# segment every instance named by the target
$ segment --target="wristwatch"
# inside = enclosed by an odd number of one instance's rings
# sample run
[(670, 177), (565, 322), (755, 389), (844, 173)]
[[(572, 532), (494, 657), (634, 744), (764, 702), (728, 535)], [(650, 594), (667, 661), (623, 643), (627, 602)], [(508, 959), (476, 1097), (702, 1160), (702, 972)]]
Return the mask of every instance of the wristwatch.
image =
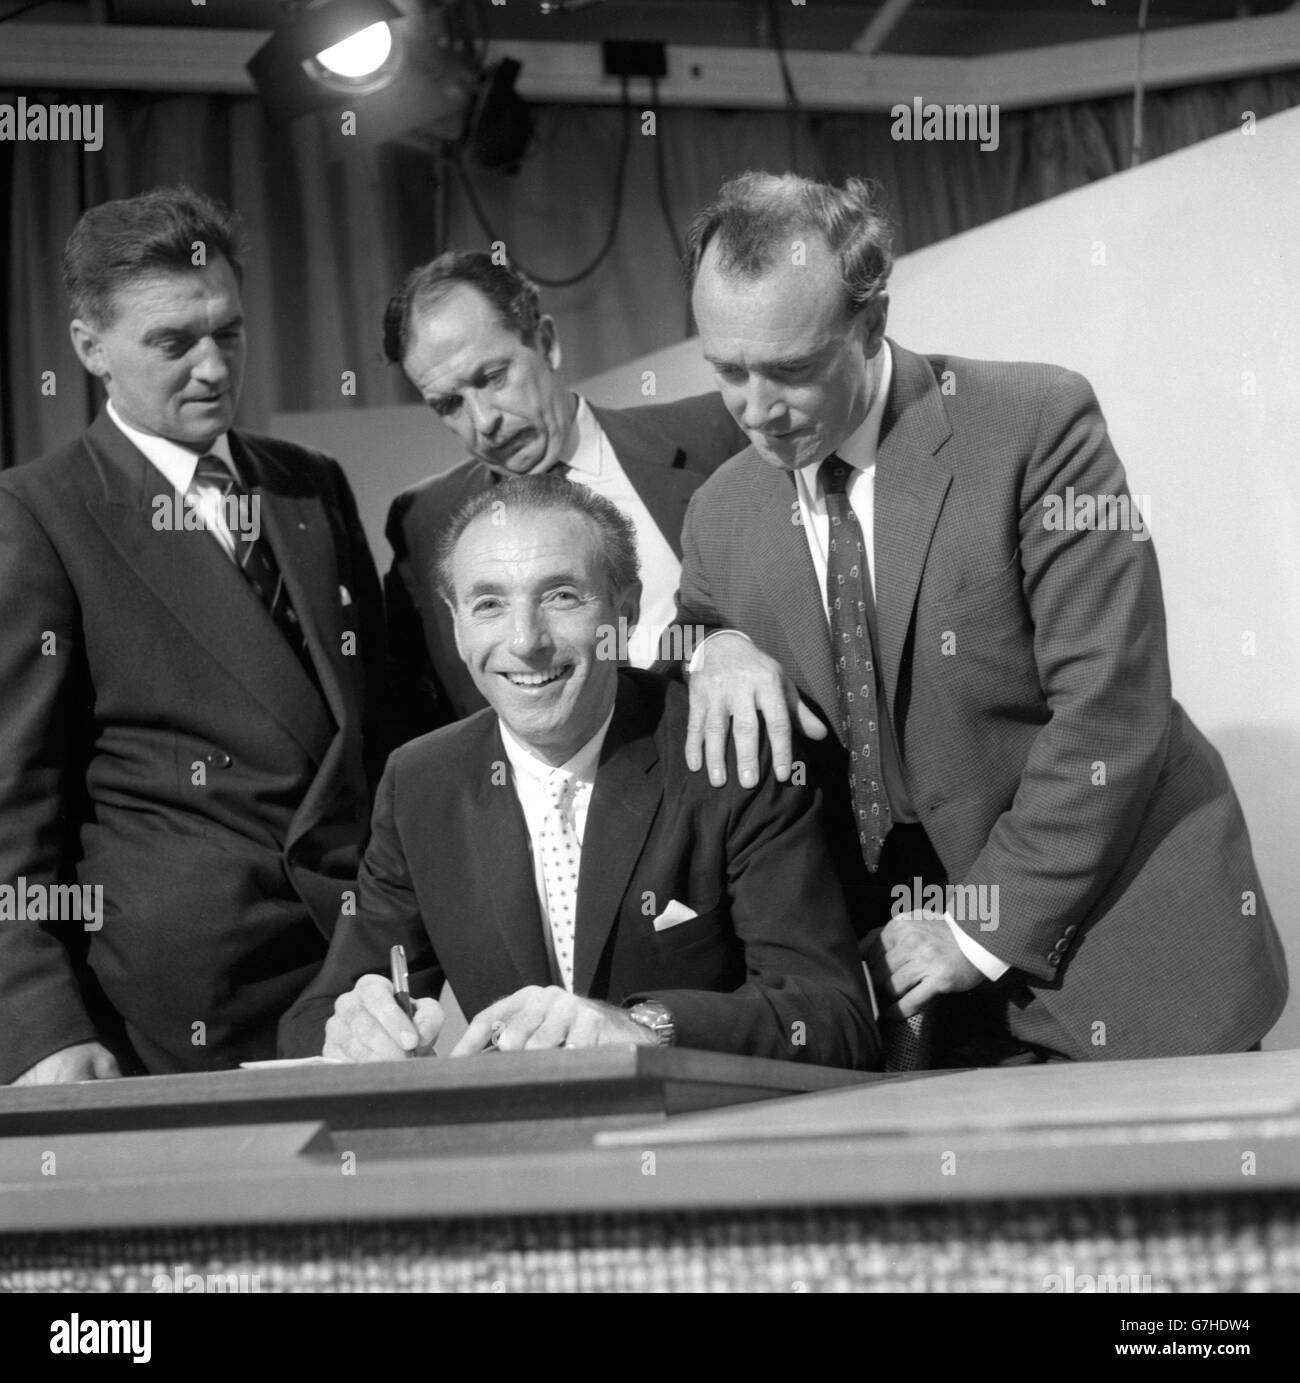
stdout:
[(662, 1003), (652, 1000), (646, 1000), (635, 1003), (627, 1009), (628, 1016), (636, 1023), (654, 1034), (658, 1046), (670, 1046), (674, 1044), (676, 1034), (674, 1021), (670, 1012)]

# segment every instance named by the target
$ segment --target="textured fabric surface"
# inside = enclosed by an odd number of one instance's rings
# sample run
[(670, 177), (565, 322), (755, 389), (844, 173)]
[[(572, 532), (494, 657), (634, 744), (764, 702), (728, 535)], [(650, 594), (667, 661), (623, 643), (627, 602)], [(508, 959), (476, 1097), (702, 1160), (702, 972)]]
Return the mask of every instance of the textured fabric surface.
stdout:
[(843, 1207), (745, 1213), (723, 1212), (248, 1227), (0, 1236), (0, 1291), (148, 1291), (187, 1290), (285, 1292), (818, 1291), (999, 1292), (1294, 1292), (1300, 1289), (1300, 1195), (1284, 1194), (912, 1206), (882, 1209)]

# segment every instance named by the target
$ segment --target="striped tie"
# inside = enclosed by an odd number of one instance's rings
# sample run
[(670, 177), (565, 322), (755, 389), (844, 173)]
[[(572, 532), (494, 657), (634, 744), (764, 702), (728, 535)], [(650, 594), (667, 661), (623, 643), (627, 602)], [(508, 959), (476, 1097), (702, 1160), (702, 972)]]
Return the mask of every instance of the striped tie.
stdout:
[[(315, 680), (314, 665), (277, 560), (268, 541), (262, 536), (250, 541), (245, 534), (231, 532), (235, 539), (233, 558), (308, 674)], [(199, 458), (191, 490), (205, 489), (217, 493), (223, 502), (233, 495), (240, 503), (240, 512), (246, 512), (252, 497), (221, 458), (209, 453)]]

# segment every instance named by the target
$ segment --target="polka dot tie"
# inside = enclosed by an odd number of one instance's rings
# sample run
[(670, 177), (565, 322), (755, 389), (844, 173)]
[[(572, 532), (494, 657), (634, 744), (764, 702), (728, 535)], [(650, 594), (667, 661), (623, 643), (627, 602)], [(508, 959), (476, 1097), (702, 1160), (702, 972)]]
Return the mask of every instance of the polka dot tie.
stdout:
[[(262, 535), (253, 541), (244, 541), (244, 534), (234, 534), (234, 560), (310, 676), (315, 680), (315, 669), (277, 560), (268, 541)], [(199, 458), (191, 489), (215, 491), (223, 501), (233, 495), (246, 502), (250, 495), (219, 457), (209, 454)]]
[(875, 872), (891, 822), (890, 806), (883, 782), (874, 650), (871, 642), (866, 602), (869, 597), (867, 558), (858, 519), (847, 498), (847, 482), (853, 469), (834, 453), (822, 463), (821, 470), (829, 520), (829, 541), (827, 559), (827, 597), (842, 733), (848, 750), (851, 788), (861, 850), (868, 868)]
[(566, 989), (573, 991), (576, 906), (580, 857), (580, 847), (574, 824), (573, 806), (576, 783), (573, 777), (555, 769), (545, 783), (549, 805), (540, 836), (549, 923), (561, 979)]

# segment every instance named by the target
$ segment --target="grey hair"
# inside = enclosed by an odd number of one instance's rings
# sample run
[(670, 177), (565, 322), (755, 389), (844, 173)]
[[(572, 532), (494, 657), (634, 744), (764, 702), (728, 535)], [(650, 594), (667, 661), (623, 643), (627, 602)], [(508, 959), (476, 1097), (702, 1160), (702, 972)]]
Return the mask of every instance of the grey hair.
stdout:
[(434, 573), (438, 592), (448, 601), (455, 601), (450, 569), (455, 549), (467, 527), (485, 514), (498, 512), (516, 514), (548, 512), (575, 513), (586, 517), (595, 527), (600, 537), (600, 556), (611, 595), (617, 596), (637, 582), (640, 566), (633, 524), (613, 503), (586, 487), (550, 472), (541, 475), (512, 477), (471, 497), (455, 511), (437, 539), (434, 561)]

